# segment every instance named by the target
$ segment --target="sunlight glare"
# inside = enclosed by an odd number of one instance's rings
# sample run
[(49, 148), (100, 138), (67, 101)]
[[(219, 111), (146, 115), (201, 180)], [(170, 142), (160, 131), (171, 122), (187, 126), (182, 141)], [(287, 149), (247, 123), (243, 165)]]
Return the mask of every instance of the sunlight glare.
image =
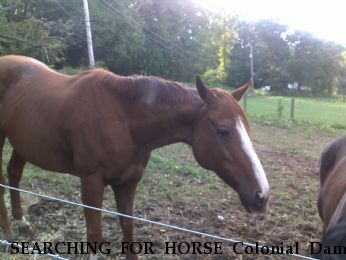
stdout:
[(290, 1), (266, 0), (259, 1), (253, 0), (240, 0), (236, 1), (232, 0), (192, 0), (196, 3), (212, 11), (221, 13), (225, 12), (231, 15), (238, 15), (241, 19), (249, 21), (256, 21), (260, 19), (270, 19), (288, 25), (291, 30), (301, 30), (309, 32), (320, 38), (333, 41), (344, 44), (346, 45), (346, 34), (344, 29), (346, 22), (346, 15), (344, 14), (345, 4), (343, 0), (315, 1), (317, 0), (288, 0)]

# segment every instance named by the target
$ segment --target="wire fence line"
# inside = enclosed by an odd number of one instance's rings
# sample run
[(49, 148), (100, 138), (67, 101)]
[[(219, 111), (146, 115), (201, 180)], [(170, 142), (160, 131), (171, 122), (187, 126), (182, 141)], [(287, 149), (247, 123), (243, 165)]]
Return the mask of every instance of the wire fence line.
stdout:
[[(266, 247), (265, 245), (258, 245), (251, 243), (220, 236), (202, 232), (197, 231), (186, 228), (154, 221), (146, 219), (139, 217), (127, 215), (122, 213), (105, 209), (95, 207), (71, 201), (42, 194), (13, 187), (6, 185), (0, 183), (0, 187), (28, 194), (34, 196), (40, 197), (46, 199), (57, 201), (64, 203), (84, 208), (92, 209), (98, 211), (111, 215), (117, 215), (115, 216), (125, 217), (130, 219), (147, 223), (168, 228), (200, 236), (210, 238), (227, 242), (234, 245), (236, 243), (242, 243), (242, 245), (247, 246), (254, 248), (262, 249)], [(285, 253), (281, 255), (297, 257), (303, 259), (313, 260), (314, 258), (294, 253), (290, 254), (289, 253)], [(56, 255), (52, 255), (52, 257), (57, 257)], [(57, 259), (65, 259), (63, 258), (54, 258)]]

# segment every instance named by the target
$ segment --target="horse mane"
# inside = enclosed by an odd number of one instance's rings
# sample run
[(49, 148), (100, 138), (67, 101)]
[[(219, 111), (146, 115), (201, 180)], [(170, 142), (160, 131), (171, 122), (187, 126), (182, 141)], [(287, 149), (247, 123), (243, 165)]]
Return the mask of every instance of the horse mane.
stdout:
[[(112, 94), (117, 96), (122, 101), (128, 103), (140, 103), (148, 106), (159, 105), (182, 105), (186, 104), (191, 105), (201, 105), (203, 102), (199, 96), (196, 89), (178, 82), (167, 80), (154, 76), (142, 76), (137, 74), (127, 77), (118, 75), (102, 69), (94, 69), (82, 73), (76, 76), (82, 78), (90, 76), (92, 81), (94, 81), (97, 87), (104, 87)], [(231, 96), (233, 95), (222, 89), (214, 88), (210, 90), (218, 98), (225, 98), (232, 102), (238, 102)], [(240, 105), (236, 112), (241, 115), (246, 128), (250, 131), (250, 126), (244, 111)]]
[(148, 105), (155, 104), (192, 104), (201, 103), (202, 101), (199, 97), (195, 89), (177, 82), (167, 80), (153, 76), (146, 76), (134, 75), (127, 77), (117, 75), (101, 69), (96, 69), (85, 73), (82, 75), (89, 75), (95, 78), (97, 84), (105, 87), (112, 93), (118, 96), (122, 100), (131, 103), (142, 102)]

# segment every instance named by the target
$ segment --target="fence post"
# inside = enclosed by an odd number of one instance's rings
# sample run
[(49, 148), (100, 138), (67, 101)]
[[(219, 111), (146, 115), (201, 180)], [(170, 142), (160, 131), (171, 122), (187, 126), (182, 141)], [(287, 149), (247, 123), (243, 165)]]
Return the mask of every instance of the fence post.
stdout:
[(279, 98), (278, 103), (277, 110), (279, 118), (282, 118), (282, 114), (284, 107), (282, 104), (282, 100), (280, 99)]
[(244, 111), (247, 112), (247, 92), (244, 96), (243, 101), (243, 103)]
[(290, 118), (293, 119), (294, 119), (295, 107), (295, 98), (292, 98), (291, 101), (291, 105)]

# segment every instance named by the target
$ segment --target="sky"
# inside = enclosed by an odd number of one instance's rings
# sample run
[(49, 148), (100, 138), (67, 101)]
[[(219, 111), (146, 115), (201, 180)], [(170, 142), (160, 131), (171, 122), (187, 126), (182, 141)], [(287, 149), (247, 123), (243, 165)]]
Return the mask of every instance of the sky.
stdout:
[(255, 21), (261, 19), (270, 19), (288, 25), (291, 31), (300, 30), (312, 33), (315, 36), (322, 39), (336, 42), (346, 46), (346, 0), (272, 0), (192, 0), (204, 7), (217, 12), (226, 12), (235, 15), (239, 15), (241, 19), (249, 21)]

